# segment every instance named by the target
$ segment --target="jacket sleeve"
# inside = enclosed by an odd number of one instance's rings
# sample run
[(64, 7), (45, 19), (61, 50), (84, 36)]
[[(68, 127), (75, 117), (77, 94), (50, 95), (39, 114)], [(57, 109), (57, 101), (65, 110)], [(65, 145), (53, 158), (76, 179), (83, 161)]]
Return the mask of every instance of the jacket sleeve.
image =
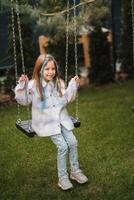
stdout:
[(74, 79), (71, 79), (71, 80), (68, 85), (67, 89), (65, 91), (65, 85), (63, 88), (63, 82), (61, 86), (63, 95), (61, 98), (62, 98), (63, 104), (66, 104), (74, 101), (76, 97), (77, 91), (78, 86), (77, 85)]
[(33, 90), (33, 83), (34, 81), (32, 80), (28, 82), (23, 81), (19, 82), (17, 86), (15, 88), (15, 98), (17, 102), (21, 105), (25, 106), (30, 104), (32, 102)]

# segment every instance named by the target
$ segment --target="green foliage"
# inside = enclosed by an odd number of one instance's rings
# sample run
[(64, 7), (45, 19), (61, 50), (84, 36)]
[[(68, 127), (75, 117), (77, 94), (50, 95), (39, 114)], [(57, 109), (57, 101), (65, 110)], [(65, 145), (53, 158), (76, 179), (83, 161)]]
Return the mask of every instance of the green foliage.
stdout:
[(66, 2), (62, 1), (54, 0), (42, 0), (40, 1), (39, 2), (39, 7), (41, 11), (42, 9), (42, 12), (47, 13), (49, 12), (50, 13), (61, 11), (62, 9), (66, 7)]
[(111, 64), (110, 53), (110, 44), (107, 40), (107, 34), (102, 32), (101, 27), (97, 26), (91, 34), (90, 39), (90, 46), (91, 64), (91, 68), (89, 76), (90, 80), (92, 83), (101, 84), (105, 84), (110, 82), (113, 81), (113, 73)]
[(83, 23), (88, 26), (99, 26), (97, 25), (103, 26), (103, 22), (109, 14), (109, 2), (105, 2), (105, 4), (102, 0), (98, 0), (94, 2), (95, 3), (85, 5), (83, 9), (81, 11), (81, 19), (83, 19)]

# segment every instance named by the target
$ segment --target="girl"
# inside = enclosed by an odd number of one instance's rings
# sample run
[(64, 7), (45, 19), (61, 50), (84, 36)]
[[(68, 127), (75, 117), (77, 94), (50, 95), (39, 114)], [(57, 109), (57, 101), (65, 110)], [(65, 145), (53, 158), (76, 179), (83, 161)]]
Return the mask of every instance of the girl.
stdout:
[[(50, 55), (40, 55), (37, 60), (35, 66), (33, 74), (32, 80), (28, 81), (28, 77), (25, 75), (20, 75), (19, 82), (15, 89), (15, 97), (18, 103), (22, 105), (29, 105), (32, 101), (32, 128), (36, 133), (37, 135), (42, 137), (49, 136), (57, 148), (57, 157), (58, 179), (59, 177), (58, 186), (63, 190), (67, 190), (73, 188), (73, 186), (69, 179), (75, 180), (80, 184), (87, 183), (88, 179), (79, 168), (78, 156), (77, 149), (77, 141), (72, 131), (74, 127), (70, 117), (67, 112), (66, 108), (66, 104), (74, 100), (76, 95), (77, 89), (79, 82), (79, 76), (72, 78), (66, 90), (63, 80), (58, 78), (58, 67), (56, 62), (54, 58)], [(70, 178), (67, 172), (66, 157), (69, 148), (69, 156), (71, 172), (70, 173)]]

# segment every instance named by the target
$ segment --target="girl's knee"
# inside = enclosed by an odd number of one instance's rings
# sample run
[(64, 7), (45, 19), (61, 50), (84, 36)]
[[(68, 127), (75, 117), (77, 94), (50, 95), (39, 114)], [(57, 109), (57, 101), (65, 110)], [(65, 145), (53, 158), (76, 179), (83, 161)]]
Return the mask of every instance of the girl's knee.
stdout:
[(59, 147), (58, 145), (58, 151), (60, 152), (64, 152), (65, 154), (68, 150), (68, 145), (65, 143), (62, 144), (61, 143)]
[(78, 143), (75, 137), (69, 142), (68, 146), (71, 148), (72, 147), (77, 147), (77, 143)]

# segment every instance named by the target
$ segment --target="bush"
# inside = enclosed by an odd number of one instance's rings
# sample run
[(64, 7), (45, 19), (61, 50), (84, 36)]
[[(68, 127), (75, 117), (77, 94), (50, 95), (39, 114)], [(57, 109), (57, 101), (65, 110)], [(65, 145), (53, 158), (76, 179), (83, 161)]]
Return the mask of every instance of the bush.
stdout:
[(94, 30), (91, 34), (90, 39), (90, 46), (91, 64), (91, 70), (89, 74), (89, 78), (91, 83), (101, 84), (105, 84), (113, 81), (113, 72), (111, 63), (110, 48), (110, 44), (107, 40), (107, 33), (103, 33), (100, 26), (96, 26)]

